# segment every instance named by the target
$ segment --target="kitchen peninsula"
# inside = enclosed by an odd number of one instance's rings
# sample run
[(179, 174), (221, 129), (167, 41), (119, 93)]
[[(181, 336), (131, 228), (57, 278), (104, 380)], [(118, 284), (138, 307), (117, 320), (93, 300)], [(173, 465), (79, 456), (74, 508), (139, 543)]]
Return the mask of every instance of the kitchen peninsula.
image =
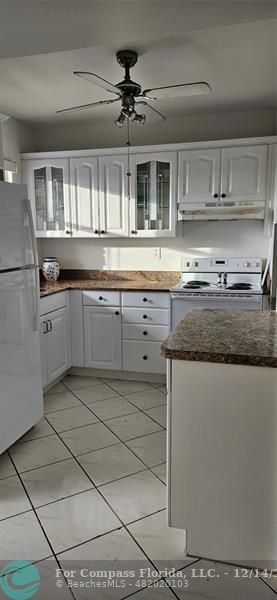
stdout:
[(277, 560), (277, 518), (276, 509), (277, 473), (277, 313), (267, 311), (215, 310), (197, 310), (189, 313), (174, 330), (162, 346), (162, 355), (168, 359), (169, 415), (168, 445), (169, 453), (169, 489), (168, 493), (169, 523), (172, 527), (183, 528), (187, 533), (187, 551), (189, 555), (199, 556), (236, 563), (245, 563), (251, 566), (263, 565), (265, 560)]

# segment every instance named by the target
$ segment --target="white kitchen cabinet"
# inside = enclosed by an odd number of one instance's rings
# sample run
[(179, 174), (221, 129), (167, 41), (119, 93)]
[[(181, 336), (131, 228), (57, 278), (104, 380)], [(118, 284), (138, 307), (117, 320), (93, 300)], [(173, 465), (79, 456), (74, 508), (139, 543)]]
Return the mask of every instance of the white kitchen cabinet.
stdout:
[(258, 145), (254, 146), (249, 146), (222, 148), (221, 190), (221, 198), (225, 195), (227, 200), (242, 201), (265, 201), (266, 197), (267, 165), (267, 145)]
[(69, 192), (69, 163), (68, 159), (54, 158), (50, 157), (46, 159), (37, 159), (24, 161), (24, 180), (28, 187), (28, 191), (33, 213), (36, 233), (36, 237), (68, 237), (72, 234), (71, 225), (71, 216)]
[(211, 149), (191, 150), (187, 150), (179, 152), (179, 169), (178, 192), (178, 199), (180, 203), (186, 202), (190, 204), (196, 202), (205, 202), (209, 200), (214, 201), (214, 198), (219, 198), (220, 190), (220, 173), (221, 151), (219, 148)]
[(175, 237), (176, 217), (177, 194), (176, 190), (177, 172), (177, 152), (161, 152), (159, 153), (144, 153), (131, 156), (131, 175), (130, 198), (130, 227), (131, 237)]
[(100, 189), (100, 235), (104, 237), (127, 237), (129, 233), (129, 226), (128, 221), (129, 211), (128, 188), (128, 179), (127, 175), (128, 167), (127, 155), (120, 155), (118, 156), (100, 156), (99, 163)]
[(70, 159), (70, 179), (71, 201), (72, 229), (72, 235), (75, 237), (98, 237), (100, 228), (99, 217), (99, 184), (98, 159), (97, 155), (92, 157), (88, 157), (74, 158)]
[(231, 201), (242, 202), (266, 202), (267, 168), (267, 145), (259, 145), (249, 146), (244, 145), (235, 147), (213, 148), (179, 151), (178, 199), (180, 204), (212, 203), (218, 203)]
[(71, 367), (71, 349), (69, 329), (69, 317), (67, 306), (43, 315), (40, 319), (40, 337), (42, 372), (42, 382), (44, 387), (57, 379)]
[(85, 367), (90, 367), (94, 368), (120, 370), (121, 368), (121, 309), (118, 307), (110, 307), (84, 306), (84, 330), (85, 352)]

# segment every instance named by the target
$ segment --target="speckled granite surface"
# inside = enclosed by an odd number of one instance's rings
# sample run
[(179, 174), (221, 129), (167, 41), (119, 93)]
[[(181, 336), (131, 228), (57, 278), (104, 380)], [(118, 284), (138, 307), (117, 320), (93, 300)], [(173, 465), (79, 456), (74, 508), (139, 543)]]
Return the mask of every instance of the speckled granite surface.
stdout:
[(56, 283), (47, 282), (42, 279), (40, 286), (40, 296), (43, 297), (65, 290), (71, 289), (98, 290), (106, 290), (137, 291), (141, 290), (158, 291), (167, 291), (178, 282), (180, 273), (167, 271), (145, 271), (87, 271), (70, 271), (62, 271), (60, 279)]
[(178, 360), (184, 360), (267, 367), (277, 367), (277, 312), (269, 311), (215, 310), (214, 309), (192, 310), (178, 325), (162, 345), (162, 354), (167, 358)]

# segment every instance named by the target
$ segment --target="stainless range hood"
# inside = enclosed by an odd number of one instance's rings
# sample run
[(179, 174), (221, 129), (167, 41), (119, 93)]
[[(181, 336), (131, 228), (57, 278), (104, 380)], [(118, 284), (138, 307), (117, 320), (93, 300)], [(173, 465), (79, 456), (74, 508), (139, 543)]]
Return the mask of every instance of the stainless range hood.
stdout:
[(214, 202), (200, 203), (179, 203), (178, 208), (180, 220), (230, 220), (253, 219), (264, 219), (265, 206), (265, 202), (246, 202), (248, 201), (241, 202), (228, 201), (219, 203)]

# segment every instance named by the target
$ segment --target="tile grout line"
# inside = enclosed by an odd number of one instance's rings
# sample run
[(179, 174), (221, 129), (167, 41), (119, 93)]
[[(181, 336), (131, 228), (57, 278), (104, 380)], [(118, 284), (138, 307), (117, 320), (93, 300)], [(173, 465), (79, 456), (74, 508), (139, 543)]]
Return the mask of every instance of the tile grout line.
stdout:
[[(140, 458), (138, 459), (145, 465), (146, 469), (150, 469), (150, 468), (141, 458), (136, 455), (133, 451), (126, 443), (127, 441), (131, 441), (132, 440), (127, 440), (125, 441), (121, 440), (117, 434), (113, 432), (109, 426), (107, 424), (106, 426), (117, 438), (122, 445), (123, 443), (125, 447), (130, 451), (131, 451), (136, 458)], [(154, 473), (152, 474), (160, 481), (161, 481), (158, 476)], [(105, 425), (105, 421), (104, 423), (100, 418), (99, 420), (100, 422)], [(154, 433), (159, 433), (159, 431), (155, 431), (157, 432), (151, 432)], [(137, 437), (144, 437), (144, 435), (140, 436)], [(166, 485), (163, 481), (162, 483), (166, 486)], [(162, 431), (163, 431), (163, 429), (159, 430)], [(145, 434), (148, 435), (152, 435), (150, 434)], [(134, 438), (132, 439), (136, 439), (138, 438)], [(80, 402), (82, 402), (81, 399)], [(116, 444), (111, 444), (114, 445)], [(78, 455), (81, 456), (83, 455)]]

